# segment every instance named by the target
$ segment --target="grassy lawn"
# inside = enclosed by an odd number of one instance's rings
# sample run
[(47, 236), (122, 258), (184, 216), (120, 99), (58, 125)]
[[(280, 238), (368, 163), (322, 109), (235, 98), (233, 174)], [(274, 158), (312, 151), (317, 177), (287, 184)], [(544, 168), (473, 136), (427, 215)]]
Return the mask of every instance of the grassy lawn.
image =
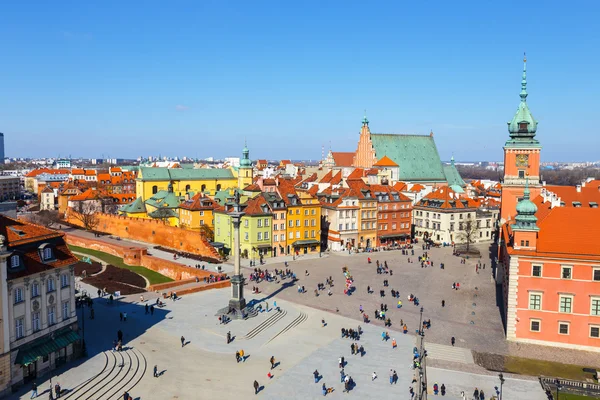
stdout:
[[(543, 375), (546, 376), (554, 376), (564, 378), (584, 381), (593, 376), (589, 373), (583, 372), (583, 366), (574, 365), (516, 357), (510, 356), (506, 356), (504, 362), (504, 371), (519, 374), (535, 376)], [(565, 397), (565, 399), (577, 399), (580, 397)], [(561, 400), (563, 397), (561, 394)]]
[(565, 394), (559, 393), (559, 400), (584, 400), (599, 399), (596, 397), (590, 397), (578, 395), (570, 394)]
[(123, 259), (100, 251), (70, 245), (68, 246), (72, 251), (93, 256), (117, 267), (130, 270), (146, 278), (151, 285), (156, 284), (169, 282), (173, 281), (173, 279), (141, 266), (132, 266), (126, 265), (123, 261)]

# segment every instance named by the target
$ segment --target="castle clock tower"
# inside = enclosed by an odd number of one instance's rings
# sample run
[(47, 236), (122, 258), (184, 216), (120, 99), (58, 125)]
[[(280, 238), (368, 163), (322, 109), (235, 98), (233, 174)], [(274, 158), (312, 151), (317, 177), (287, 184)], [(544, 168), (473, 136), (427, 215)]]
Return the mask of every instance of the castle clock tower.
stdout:
[(521, 100), (515, 116), (508, 124), (510, 138), (504, 145), (504, 173), (502, 185), (501, 223), (515, 218), (517, 204), (523, 197), (527, 180), (529, 181), (529, 190), (531, 194), (531, 198), (535, 198), (540, 192), (541, 188), (540, 179), (540, 157), (541, 145), (535, 137), (538, 123), (531, 114), (526, 101), (527, 97), (526, 62), (525, 57), (520, 96)]

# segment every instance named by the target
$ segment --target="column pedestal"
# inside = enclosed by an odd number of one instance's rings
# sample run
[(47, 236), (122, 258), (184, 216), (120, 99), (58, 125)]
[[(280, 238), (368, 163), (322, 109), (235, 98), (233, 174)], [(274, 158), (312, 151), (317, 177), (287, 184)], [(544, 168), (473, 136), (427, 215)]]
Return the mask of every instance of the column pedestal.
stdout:
[(241, 312), (246, 306), (246, 301), (243, 295), (243, 291), (244, 281), (243, 275), (235, 275), (231, 277), (231, 282), (232, 296), (229, 302), (229, 307), (235, 309), (237, 313)]

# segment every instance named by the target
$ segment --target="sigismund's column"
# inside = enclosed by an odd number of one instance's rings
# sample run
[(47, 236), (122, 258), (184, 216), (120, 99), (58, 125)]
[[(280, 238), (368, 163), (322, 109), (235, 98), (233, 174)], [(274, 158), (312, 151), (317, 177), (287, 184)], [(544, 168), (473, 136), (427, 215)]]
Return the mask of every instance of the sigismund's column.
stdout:
[(241, 249), (240, 244), (240, 228), (241, 220), (245, 213), (241, 211), (239, 201), (236, 197), (236, 201), (233, 206), (233, 211), (229, 214), (233, 223), (234, 235), (234, 244), (233, 248), (234, 254), (234, 272), (231, 278), (231, 282), (232, 296), (229, 302), (229, 307), (235, 309), (238, 314), (246, 307), (246, 302), (243, 295), (244, 278), (240, 270), (240, 253)]

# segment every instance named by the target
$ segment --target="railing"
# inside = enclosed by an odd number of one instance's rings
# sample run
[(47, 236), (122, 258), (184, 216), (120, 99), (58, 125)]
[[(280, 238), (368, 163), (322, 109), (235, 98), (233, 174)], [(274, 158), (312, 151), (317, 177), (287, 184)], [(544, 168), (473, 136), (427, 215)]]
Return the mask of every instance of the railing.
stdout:
[(552, 399), (557, 400), (555, 397), (557, 383), (561, 388), (567, 388), (573, 390), (584, 392), (591, 394), (600, 395), (600, 384), (596, 383), (592, 383), (560, 378), (540, 376), (539, 379), (541, 385), (544, 390)]

